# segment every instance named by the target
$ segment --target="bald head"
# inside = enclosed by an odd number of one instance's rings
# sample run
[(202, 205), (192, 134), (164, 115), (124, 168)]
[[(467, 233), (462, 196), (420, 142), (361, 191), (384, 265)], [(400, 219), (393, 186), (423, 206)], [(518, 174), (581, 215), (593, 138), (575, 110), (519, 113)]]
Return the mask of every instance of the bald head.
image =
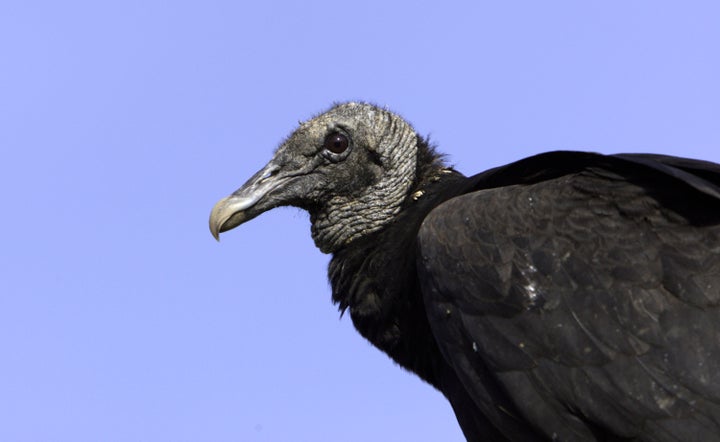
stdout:
[(418, 137), (411, 125), (395, 114), (370, 104), (350, 102), (336, 105), (327, 111), (303, 123), (279, 146), (270, 162), (230, 196), (218, 202), (211, 213), (210, 228), (215, 236), (277, 206), (290, 205), (309, 210), (311, 217), (313, 239), (322, 252), (333, 252), (356, 239), (379, 229), (393, 220), (410, 191), (415, 179), (418, 143)]

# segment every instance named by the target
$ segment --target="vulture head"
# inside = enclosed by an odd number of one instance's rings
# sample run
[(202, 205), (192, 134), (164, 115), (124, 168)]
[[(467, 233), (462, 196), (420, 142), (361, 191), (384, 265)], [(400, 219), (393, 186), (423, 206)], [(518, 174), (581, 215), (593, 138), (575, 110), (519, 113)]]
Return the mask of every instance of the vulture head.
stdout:
[(358, 238), (381, 228), (391, 222), (412, 190), (417, 178), (418, 145), (423, 144), (410, 124), (397, 115), (370, 104), (349, 102), (337, 105), (312, 119), (303, 123), (281, 144), (268, 164), (254, 175), (234, 193), (218, 202), (212, 210), (209, 223), (211, 232), (218, 239), (220, 233), (231, 229), (275, 207), (288, 205), (306, 209), (310, 213), (313, 240), (323, 253), (331, 253)]

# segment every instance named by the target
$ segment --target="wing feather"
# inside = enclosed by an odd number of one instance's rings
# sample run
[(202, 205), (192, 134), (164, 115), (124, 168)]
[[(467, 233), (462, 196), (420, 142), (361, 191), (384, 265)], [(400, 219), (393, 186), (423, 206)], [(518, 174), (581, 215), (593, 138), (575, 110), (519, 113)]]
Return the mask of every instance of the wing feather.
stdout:
[[(653, 174), (666, 173), (674, 164), (651, 167), (653, 158), (630, 158), (646, 169), (636, 177), (602, 168), (590, 168), (536, 183), (483, 189), (454, 198), (435, 208), (425, 220), (419, 234), (419, 271), (430, 322), (444, 355), (471, 393), (478, 388), (474, 366), (488, 366), (524, 417), (549, 436), (564, 439), (593, 438), (601, 431), (649, 440), (720, 440), (720, 213), (704, 213), (699, 224), (677, 208), (687, 208), (687, 203), (667, 207), (668, 199), (683, 199), (684, 195), (659, 194)], [(711, 172), (700, 178), (687, 167), (671, 176), (689, 183), (705, 197), (715, 198)], [(479, 408), (490, 414), (494, 404), (482, 403)]]

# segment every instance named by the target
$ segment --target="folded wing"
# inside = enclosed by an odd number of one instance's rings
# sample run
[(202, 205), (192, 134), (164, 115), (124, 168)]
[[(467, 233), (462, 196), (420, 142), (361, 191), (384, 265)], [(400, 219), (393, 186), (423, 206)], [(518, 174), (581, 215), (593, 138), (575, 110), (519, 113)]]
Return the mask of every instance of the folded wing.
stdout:
[[(720, 167), (711, 163), (653, 155), (622, 155), (611, 157), (586, 154), (550, 153), (480, 175), (474, 191), (452, 199), (435, 208), (425, 220), (419, 234), (419, 273), (431, 326), (444, 355), (486, 416), (520, 415), (548, 436), (565, 440), (613, 435), (658, 440), (718, 440), (720, 436)], [(506, 395), (488, 394), (488, 375)], [(514, 408), (502, 404), (509, 399)]]

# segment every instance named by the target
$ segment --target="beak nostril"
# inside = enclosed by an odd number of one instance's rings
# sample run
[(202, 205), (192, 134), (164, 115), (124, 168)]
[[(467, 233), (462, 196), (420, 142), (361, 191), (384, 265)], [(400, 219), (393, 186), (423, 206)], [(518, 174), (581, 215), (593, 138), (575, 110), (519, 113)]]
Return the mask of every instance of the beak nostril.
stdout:
[(273, 176), (276, 175), (279, 170), (279, 167), (273, 167), (273, 168), (269, 170), (264, 174), (260, 177), (260, 181), (264, 180)]

